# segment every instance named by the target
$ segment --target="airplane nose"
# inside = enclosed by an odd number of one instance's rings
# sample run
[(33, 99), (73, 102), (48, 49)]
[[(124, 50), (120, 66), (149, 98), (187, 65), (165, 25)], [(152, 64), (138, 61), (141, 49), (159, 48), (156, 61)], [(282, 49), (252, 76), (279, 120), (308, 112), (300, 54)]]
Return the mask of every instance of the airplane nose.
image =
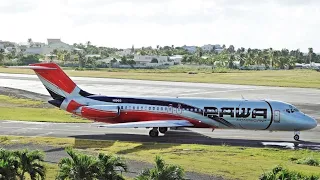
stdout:
[(316, 127), (317, 127), (318, 123), (316, 122), (318, 121), (313, 118), (308, 116), (307, 117), (307, 123), (310, 129), (312, 129)]

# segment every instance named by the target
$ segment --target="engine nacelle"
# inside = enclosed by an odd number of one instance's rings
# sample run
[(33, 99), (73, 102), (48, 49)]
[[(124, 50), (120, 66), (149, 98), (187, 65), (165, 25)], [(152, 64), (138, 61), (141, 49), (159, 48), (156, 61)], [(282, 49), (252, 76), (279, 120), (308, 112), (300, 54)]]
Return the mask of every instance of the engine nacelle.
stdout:
[(114, 118), (120, 115), (120, 108), (119, 106), (109, 105), (93, 105), (91, 106), (83, 106), (79, 107), (76, 111), (76, 114), (80, 115), (84, 117), (99, 118)]

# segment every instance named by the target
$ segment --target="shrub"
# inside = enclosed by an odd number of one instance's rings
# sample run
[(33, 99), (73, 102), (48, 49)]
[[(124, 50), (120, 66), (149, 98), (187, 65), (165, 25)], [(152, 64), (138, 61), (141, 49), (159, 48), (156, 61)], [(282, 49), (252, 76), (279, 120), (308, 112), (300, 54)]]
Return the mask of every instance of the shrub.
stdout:
[(304, 175), (300, 173), (293, 171), (291, 171), (282, 167), (281, 165), (278, 165), (269, 172), (262, 174), (259, 179), (262, 180), (276, 180), (280, 179), (301, 180), (319, 180), (320, 178), (320, 177), (312, 175), (310, 176)]
[(295, 163), (299, 164), (303, 164), (313, 166), (319, 166), (320, 162), (319, 164), (319, 160), (312, 157), (306, 157), (308, 158), (300, 159)]

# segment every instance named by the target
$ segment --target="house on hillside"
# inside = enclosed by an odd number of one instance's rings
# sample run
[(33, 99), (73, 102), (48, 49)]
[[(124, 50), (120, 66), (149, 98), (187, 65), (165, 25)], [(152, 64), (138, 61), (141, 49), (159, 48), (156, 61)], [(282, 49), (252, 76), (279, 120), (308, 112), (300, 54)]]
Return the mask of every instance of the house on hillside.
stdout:
[(126, 48), (128, 49), (124, 49), (120, 51), (118, 51), (117, 50), (116, 55), (121, 56), (126, 56), (135, 54), (133, 53), (131, 48)]
[(47, 45), (43, 43), (39, 43), (35, 42), (30, 45), (26, 46), (20, 45), (20, 48), (22, 52), (27, 55), (36, 54), (44, 55), (52, 53), (55, 49), (60, 50), (65, 50), (69, 52), (76, 49), (71, 45), (68, 44), (61, 41), (61, 39), (47, 39)]
[(61, 41), (61, 39), (47, 39), (47, 43), (48, 43), (46, 47), (51, 48), (49, 49), (55, 50), (53, 49), (65, 50), (69, 52), (75, 49), (74, 48), (73, 46), (68, 44)]
[(197, 47), (195, 46), (187, 46), (185, 45), (181, 47), (191, 53), (195, 53), (197, 49)]

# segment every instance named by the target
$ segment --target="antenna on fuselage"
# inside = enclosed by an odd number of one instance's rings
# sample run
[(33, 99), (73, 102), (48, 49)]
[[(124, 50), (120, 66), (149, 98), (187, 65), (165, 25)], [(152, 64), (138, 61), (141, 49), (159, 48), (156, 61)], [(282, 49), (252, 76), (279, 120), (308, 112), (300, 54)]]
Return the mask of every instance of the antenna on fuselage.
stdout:
[(242, 99), (245, 99), (243, 95), (241, 94)]

